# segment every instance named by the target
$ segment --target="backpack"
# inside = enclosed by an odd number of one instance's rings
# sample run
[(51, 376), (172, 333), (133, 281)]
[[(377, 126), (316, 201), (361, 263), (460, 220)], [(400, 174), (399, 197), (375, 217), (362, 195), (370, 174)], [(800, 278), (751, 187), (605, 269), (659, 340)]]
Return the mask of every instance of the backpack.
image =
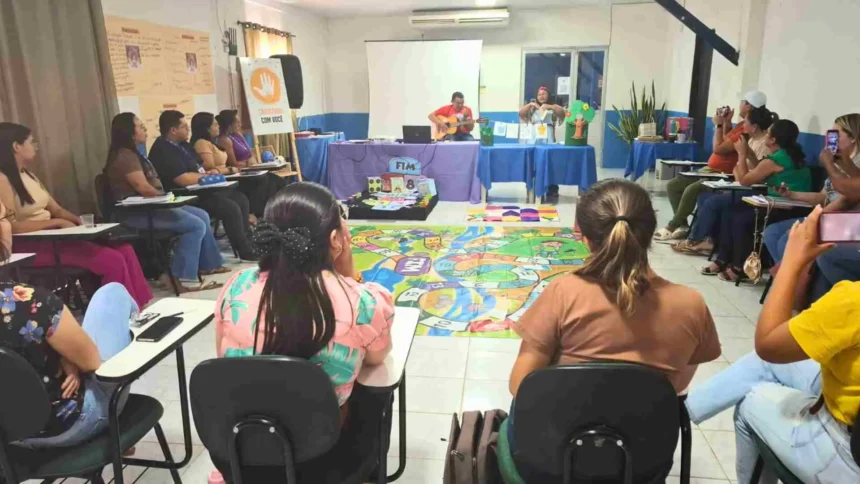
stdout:
[(500, 475), (498, 465), (498, 443), (500, 426), (507, 417), (507, 413), (503, 410), (496, 409), (482, 413), (477, 411), (463, 412), (461, 424), (457, 414), (453, 414), (444, 470), (443, 484), (499, 484), (503, 482)]

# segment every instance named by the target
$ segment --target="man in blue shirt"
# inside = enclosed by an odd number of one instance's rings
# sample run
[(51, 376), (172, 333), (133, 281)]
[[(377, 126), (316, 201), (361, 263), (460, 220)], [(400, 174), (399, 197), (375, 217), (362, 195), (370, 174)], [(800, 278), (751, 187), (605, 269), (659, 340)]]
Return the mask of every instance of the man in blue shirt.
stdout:
[[(188, 142), (189, 126), (184, 114), (175, 110), (166, 110), (159, 116), (159, 125), (161, 136), (156, 139), (149, 152), (149, 158), (163, 183), (165, 191), (178, 189), (199, 183), (200, 178), (207, 174), (196, 152)], [(238, 190), (233, 189), (199, 194), (197, 204), (209, 213), (212, 219), (219, 219), (224, 223), (224, 227), (231, 244), (241, 259), (252, 261), (259, 260), (247, 238), (250, 232), (249, 217), (249, 202), (246, 196)]]

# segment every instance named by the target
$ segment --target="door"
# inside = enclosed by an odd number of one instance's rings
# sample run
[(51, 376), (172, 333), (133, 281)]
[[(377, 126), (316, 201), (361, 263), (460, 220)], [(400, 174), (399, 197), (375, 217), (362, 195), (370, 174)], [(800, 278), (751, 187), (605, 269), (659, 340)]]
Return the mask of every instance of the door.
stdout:
[[(595, 149), (598, 161), (601, 165), (605, 117), (604, 112), (604, 76), (606, 68), (606, 48), (577, 49), (573, 48), (561, 48), (557, 49), (524, 50), (522, 106), (534, 100), (540, 87), (547, 87), (553, 96), (552, 102), (567, 108), (573, 100), (581, 100), (587, 102), (595, 111), (595, 118), (589, 125), (588, 141)], [(556, 129), (556, 140), (561, 140), (563, 135), (563, 126)]]
[(588, 143), (595, 148), (596, 155), (599, 165), (602, 165), (602, 152), (604, 135), (605, 115), (603, 91), (606, 53), (605, 49), (598, 50), (581, 50), (576, 52), (576, 75), (574, 80), (576, 99), (586, 102), (594, 109), (595, 115), (594, 120), (588, 125)]

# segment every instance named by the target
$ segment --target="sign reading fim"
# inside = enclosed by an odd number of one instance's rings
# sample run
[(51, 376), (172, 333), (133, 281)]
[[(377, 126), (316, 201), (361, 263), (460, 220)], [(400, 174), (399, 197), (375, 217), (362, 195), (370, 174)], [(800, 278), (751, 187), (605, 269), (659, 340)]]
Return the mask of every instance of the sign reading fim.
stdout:
[(419, 161), (413, 158), (401, 157), (397, 157), (395, 158), (391, 158), (389, 162), (389, 172), (394, 173), (408, 175), (421, 175), (421, 165)]
[(429, 272), (431, 264), (431, 259), (427, 257), (415, 256), (403, 257), (398, 261), (394, 271), (405, 276), (416, 276), (425, 274)]

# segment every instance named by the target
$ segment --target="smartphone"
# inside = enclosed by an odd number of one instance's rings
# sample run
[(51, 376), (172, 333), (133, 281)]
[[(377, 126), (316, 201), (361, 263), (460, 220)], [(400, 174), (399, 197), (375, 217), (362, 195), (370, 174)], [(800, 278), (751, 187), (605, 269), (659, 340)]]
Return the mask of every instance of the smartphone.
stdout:
[(830, 242), (838, 243), (841, 242), (856, 242), (860, 243), (860, 212), (834, 212), (832, 213), (822, 213), (819, 220), (819, 242), (823, 243)]
[(718, 108), (717, 113), (719, 117), (723, 117), (728, 113), (730, 108), (727, 106), (723, 106), (725, 107)]
[(183, 318), (176, 316), (168, 316), (158, 320), (137, 336), (136, 340), (142, 342), (157, 342), (161, 340), (174, 329), (183, 322)]
[(831, 153), (836, 154), (838, 150), (839, 132), (836, 130), (828, 130), (826, 134), (826, 147)]

